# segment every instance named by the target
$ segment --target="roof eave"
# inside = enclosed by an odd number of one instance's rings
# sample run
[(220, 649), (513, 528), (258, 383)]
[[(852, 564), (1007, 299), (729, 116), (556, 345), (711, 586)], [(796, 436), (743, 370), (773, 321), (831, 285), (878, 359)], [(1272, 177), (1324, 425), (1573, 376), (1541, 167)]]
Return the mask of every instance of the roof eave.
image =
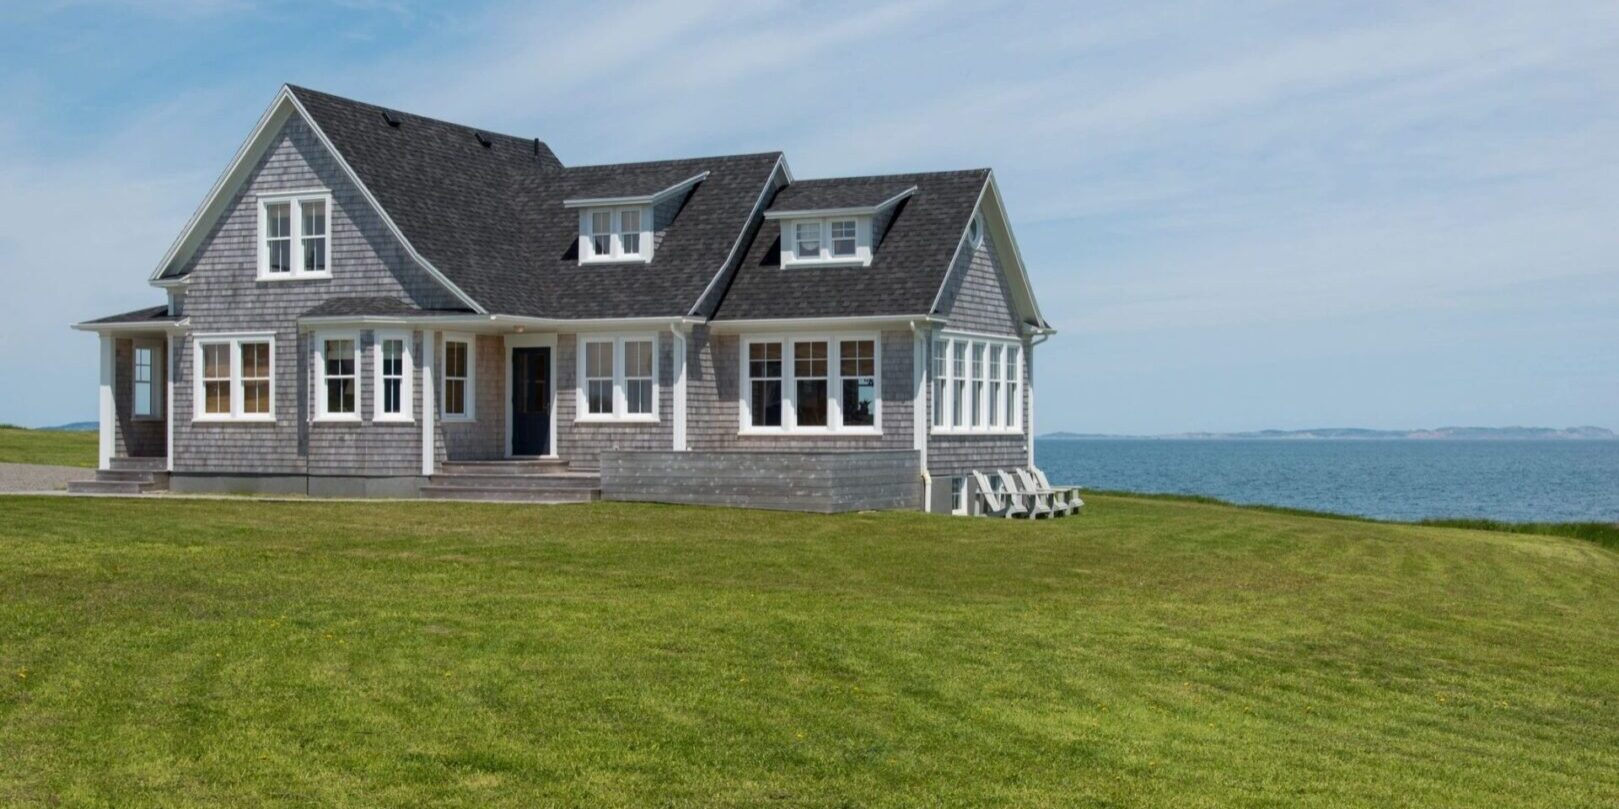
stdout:
[(706, 170), (700, 173), (652, 194), (631, 196), (565, 199), (562, 206), (570, 209), (581, 208), (656, 204), (705, 180), (712, 173)]
[(908, 188), (873, 206), (857, 206), (833, 208), (766, 211), (763, 217), (767, 220), (837, 216), (873, 216), (909, 197), (919, 189), (913, 185)]

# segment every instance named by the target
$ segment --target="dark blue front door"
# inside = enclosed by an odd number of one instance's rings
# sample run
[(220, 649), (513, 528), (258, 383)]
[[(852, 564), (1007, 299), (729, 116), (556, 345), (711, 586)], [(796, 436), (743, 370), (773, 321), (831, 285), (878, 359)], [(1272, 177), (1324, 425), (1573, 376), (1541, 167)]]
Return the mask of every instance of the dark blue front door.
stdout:
[(551, 397), (549, 387), (551, 348), (513, 348), (511, 373), (512, 451), (512, 455), (547, 455), (549, 451)]

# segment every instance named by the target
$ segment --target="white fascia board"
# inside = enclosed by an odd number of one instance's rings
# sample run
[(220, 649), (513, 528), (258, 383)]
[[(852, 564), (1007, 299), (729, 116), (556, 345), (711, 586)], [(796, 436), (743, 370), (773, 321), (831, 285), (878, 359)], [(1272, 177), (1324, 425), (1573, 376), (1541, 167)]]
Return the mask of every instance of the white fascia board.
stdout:
[(795, 219), (800, 218), (821, 218), (837, 216), (874, 216), (918, 191), (914, 185), (873, 206), (862, 206), (837, 208), (769, 211), (764, 214), (765, 220)]
[(570, 209), (579, 208), (643, 205), (653, 205), (702, 181), (710, 175), (710, 171), (704, 171), (653, 194), (633, 196), (597, 198), (579, 198), (564, 200), (563, 206)]
[(930, 315), (878, 315), (872, 316), (753, 319), (709, 321), (710, 330), (715, 333), (738, 333), (764, 331), (796, 332), (805, 331), (826, 331), (881, 328), (908, 329), (919, 323), (942, 322), (941, 318)]
[(777, 171), (784, 172), (789, 185), (792, 181), (792, 174), (786, 162), (785, 155), (779, 155), (776, 163), (768, 175), (754, 206), (750, 210), (748, 219), (742, 223), (732, 247), (727, 256), (688, 312), (688, 316), (701, 321), (696, 315), (698, 309), (713, 291), (722, 278), (726, 276), (728, 270), (744, 246), (743, 242), (749, 231), (754, 218), (768, 203), (771, 190), (774, 186)]
[(69, 328), (79, 331), (98, 333), (138, 332), (145, 333), (158, 332), (172, 334), (182, 333), (189, 330), (190, 318), (185, 318), (178, 321), (162, 323), (139, 323), (133, 322), (111, 323), (94, 323), (88, 322), (72, 324)]

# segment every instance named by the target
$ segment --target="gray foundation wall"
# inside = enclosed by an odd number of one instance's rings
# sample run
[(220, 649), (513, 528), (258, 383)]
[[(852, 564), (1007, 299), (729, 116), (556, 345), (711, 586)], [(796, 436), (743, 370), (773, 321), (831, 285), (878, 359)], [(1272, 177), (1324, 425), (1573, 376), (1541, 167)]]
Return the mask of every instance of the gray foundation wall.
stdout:
[(298, 495), (315, 497), (376, 498), (416, 498), (426, 478), (418, 476), (283, 475), (258, 475), (173, 474), (168, 482), (171, 491), (186, 493), (221, 494)]
[(600, 454), (603, 499), (740, 507), (830, 513), (864, 510), (919, 510), (923, 504), (917, 451), (847, 451), (839, 452), (734, 450), (730, 451), (608, 451)]

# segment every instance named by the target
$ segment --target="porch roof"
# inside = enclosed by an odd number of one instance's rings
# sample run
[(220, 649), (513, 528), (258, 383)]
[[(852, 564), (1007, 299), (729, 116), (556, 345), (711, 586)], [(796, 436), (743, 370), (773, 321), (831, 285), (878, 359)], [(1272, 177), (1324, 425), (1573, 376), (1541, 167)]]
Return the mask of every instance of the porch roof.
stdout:
[(147, 326), (159, 330), (174, 326), (182, 321), (184, 317), (170, 314), (168, 305), (158, 305), (84, 321), (74, 325), (77, 329), (93, 330), (114, 327), (125, 328)]

